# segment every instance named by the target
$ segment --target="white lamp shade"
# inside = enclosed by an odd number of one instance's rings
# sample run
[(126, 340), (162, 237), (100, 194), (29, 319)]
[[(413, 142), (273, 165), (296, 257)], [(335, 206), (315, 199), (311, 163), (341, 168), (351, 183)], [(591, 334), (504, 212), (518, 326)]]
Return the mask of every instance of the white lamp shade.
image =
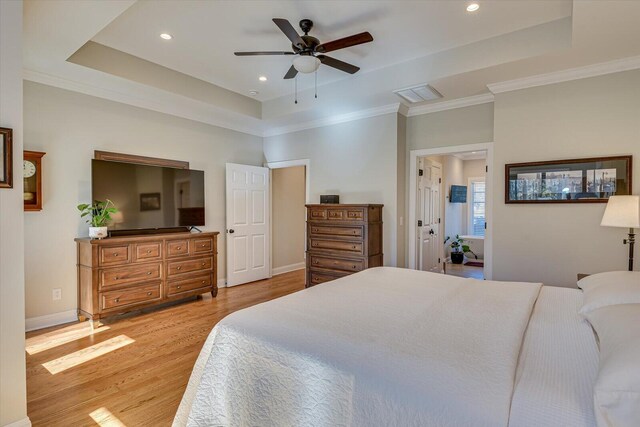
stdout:
[(640, 228), (640, 195), (628, 195), (626, 196), (611, 196), (608, 200), (607, 206), (601, 222), (601, 226), (632, 228)]
[(295, 69), (299, 72), (304, 73), (312, 73), (316, 71), (322, 62), (317, 58), (313, 56), (305, 55), (301, 55), (293, 60), (293, 65)]

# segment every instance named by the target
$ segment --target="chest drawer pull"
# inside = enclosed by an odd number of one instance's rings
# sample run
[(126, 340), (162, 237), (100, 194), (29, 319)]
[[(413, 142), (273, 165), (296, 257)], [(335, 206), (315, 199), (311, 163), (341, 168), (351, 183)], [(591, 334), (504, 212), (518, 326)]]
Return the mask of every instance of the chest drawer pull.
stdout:
[(181, 289), (181, 285), (179, 285), (178, 284), (177, 289)]
[(202, 281), (203, 286), (206, 282), (205, 280), (202, 280)]
[(151, 250), (147, 250), (146, 253), (149, 254), (151, 253)]
[(180, 270), (181, 270), (181, 268), (183, 267), (179, 266), (175, 269)]
[(120, 301), (119, 297), (118, 299), (117, 297), (114, 301), (117, 303)]
[(201, 266), (205, 266), (205, 265), (204, 261), (202, 264), (201, 262)]
[(118, 257), (120, 255), (118, 253), (114, 253), (114, 257)]
[(180, 249), (181, 251), (181, 246), (179, 246), (175, 249), (179, 251)]
[(150, 271), (146, 273), (148, 274), (146, 275), (151, 275), (152, 273), (152, 271)]
[(147, 292), (147, 295), (150, 296), (152, 295), (152, 292)]

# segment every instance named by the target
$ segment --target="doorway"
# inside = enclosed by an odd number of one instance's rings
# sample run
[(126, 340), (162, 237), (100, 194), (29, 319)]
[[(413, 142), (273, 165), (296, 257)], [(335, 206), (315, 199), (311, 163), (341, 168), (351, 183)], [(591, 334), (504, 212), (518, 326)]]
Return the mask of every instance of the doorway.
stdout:
[(491, 279), (492, 270), (491, 224), (492, 178), (492, 143), (486, 143), (434, 149), (414, 150), (410, 151), (409, 209), (408, 264), (409, 268), (466, 277)]
[(267, 163), (266, 166), (270, 169), (271, 177), (271, 231), (272, 238), (271, 263), (271, 276), (304, 269), (305, 265), (306, 233), (306, 205), (309, 201), (309, 159)]

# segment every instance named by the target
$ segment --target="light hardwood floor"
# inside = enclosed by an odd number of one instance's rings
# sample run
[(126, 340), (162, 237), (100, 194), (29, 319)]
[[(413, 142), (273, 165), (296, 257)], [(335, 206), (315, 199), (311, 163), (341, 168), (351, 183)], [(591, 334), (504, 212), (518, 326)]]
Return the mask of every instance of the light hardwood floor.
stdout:
[(28, 414), (34, 426), (170, 426), (189, 378), (194, 363), (207, 336), (215, 324), (229, 313), (304, 289), (304, 270), (278, 275), (271, 279), (231, 288), (221, 288), (216, 298), (206, 295), (201, 299), (111, 320), (107, 319), (104, 326), (92, 331), (88, 322), (69, 324), (27, 334), (27, 370)]

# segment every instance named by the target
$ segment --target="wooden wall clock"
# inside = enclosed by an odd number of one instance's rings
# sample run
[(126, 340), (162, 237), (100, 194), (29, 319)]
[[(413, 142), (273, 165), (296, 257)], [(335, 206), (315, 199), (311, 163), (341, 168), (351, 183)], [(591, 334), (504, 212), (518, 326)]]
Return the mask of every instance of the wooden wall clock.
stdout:
[(24, 151), (23, 164), (24, 193), (24, 211), (38, 211), (42, 210), (42, 157), (47, 153), (32, 151)]

